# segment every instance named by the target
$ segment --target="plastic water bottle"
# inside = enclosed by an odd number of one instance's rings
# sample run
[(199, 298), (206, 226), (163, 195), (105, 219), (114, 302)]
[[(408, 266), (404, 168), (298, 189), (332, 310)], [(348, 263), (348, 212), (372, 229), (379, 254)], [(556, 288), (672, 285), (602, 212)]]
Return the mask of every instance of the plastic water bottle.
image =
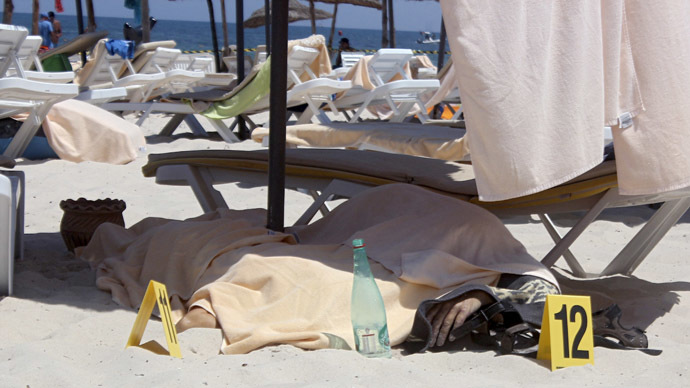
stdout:
[(368, 357), (391, 357), (390, 344), (385, 309), (382, 296), (376, 284), (370, 268), (362, 239), (354, 239), (353, 243), (354, 253), (354, 276), (351, 305), (351, 318), (357, 351), (361, 354)]

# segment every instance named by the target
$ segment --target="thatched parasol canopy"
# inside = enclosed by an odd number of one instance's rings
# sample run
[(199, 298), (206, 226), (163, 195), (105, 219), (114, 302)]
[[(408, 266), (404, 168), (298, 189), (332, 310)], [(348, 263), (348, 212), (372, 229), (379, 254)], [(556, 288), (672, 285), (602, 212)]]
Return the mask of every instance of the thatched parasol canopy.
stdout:
[[(297, 0), (289, 0), (288, 22), (291, 22), (305, 20), (310, 20), (311, 17), (309, 7), (301, 3)], [(260, 8), (252, 13), (248, 19), (244, 21), (243, 26), (246, 28), (254, 28), (262, 26), (265, 24), (265, 8)], [(318, 20), (333, 18), (333, 15), (323, 10), (315, 9), (315, 18)]]
[(315, 1), (325, 3), (334, 4), (338, 3), (339, 4), (348, 4), (373, 8), (381, 10), (382, 6), (380, 0), (313, 0)]

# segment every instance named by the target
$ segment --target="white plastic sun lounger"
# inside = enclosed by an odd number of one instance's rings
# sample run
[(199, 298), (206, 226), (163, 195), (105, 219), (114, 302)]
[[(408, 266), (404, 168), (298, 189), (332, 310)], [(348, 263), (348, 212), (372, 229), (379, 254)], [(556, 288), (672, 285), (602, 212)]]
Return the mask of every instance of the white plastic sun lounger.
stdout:
[(21, 156), (40, 126), (51, 107), (58, 102), (75, 97), (78, 93), (77, 85), (70, 84), (60, 84), (39, 82), (18, 78), (0, 78), (0, 118), (8, 117), (20, 113), (28, 112), (29, 116), (22, 125), (2, 155), (14, 158)]
[[(412, 51), (408, 49), (381, 49), (367, 62), (367, 72), (371, 82), (376, 87), (372, 90), (367, 90), (360, 86), (355, 86), (349, 91), (339, 96), (334, 102), (335, 107), (340, 111), (356, 110), (350, 121), (352, 123), (356, 122), (366, 109), (374, 105), (385, 104), (392, 110), (393, 114), (389, 121), (400, 122), (406, 118), (415, 104), (420, 108), (419, 116), (422, 123), (428, 119), (421, 95), (439, 88), (440, 84), (437, 79), (410, 79), (404, 69), (405, 64), (414, 56)], [(396, 76), (402, 77), (402, 79), (394, 80)], [(359, 66), (364, 65), (361, 61)]]
[[(64, 83), (73, 82), (75, 75), (73, 71), (53, 72), (45, 72), (38, 57), (38, 51), (42, 42), (42, 37), (29, 34), (20, 46), (16, 54), (22, 66), (18, 68), (15, 66), (10, 66), (10, 72), (19, 77), (41, 82)], [(30, 69), (35, 68), (35, 70)]]
[[(12, 295), (13, 289), (14, 260), (23, 258), (24, 211), (25, 181), (23, 171), (15, 171), (0, 169), (0, 291), (0, 295)], [(0, 155), (0, 167), (12, 168), (16, 162), (12, 159)]]

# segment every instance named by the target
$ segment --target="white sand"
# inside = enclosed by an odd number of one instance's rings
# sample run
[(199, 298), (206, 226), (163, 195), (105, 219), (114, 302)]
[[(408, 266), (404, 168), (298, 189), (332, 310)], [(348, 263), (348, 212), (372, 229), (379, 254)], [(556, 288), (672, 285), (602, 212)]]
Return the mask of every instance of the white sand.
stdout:
[[(632, 276), (583, 281), (563, 279), (562, 286), (567, 293), (592, 295), (595, 309), (616, 302), (623, 308), (623, 324), (645, 328), (652, 348), (664, 349), (662, 356), (654, 357), (639, 352), (594, 348), (595, 365), (569, 368), (553, 372), (543, 362), (516, 356), (503, 356), (464, 341), (445, 351), (403, 356), (397, 351), (391, 360), (369, 360), (351, 351), (305, 351), (289, 346), (273, 346), (245, 355), (219, 355), (220, 331), (209, 329), (194, 329), (179, 334), (183, 359), (159, 356), (138, 348), (124, 348), (137, 312), (120, 307), (94, 285), (94, 273), (66, 250), (59, 232), (61, 200), (71, 198), (118, 198), (126, 201), (125, 221), (128, 226), (148, 216), (182, 219), (202, 213), (189, 188), (156, 185), (153, 178), (144, 178), (140, 171), (147, 158), (143, 153), (136, 161), (122, 167), (88, 162), (79, 164), (58, 160), (19, 163), (27, 178), (26, 229), (25, 259), (16, 263), (14, 296), (0, 299), (0, 387), (43, 387), (252, 386), (290, 387), (497, 386), (686, 386), (690, 385), (688, 320), (690, 316), (690, 269), (686, 261), (689, 248), (690, 216), (684, 216)], [(646, 207), (606, 212), (573, 249), (589, 271), (601, 270), (627, 238), (631, 238), (653, 211)], [(533, 219), (525, 217), (506, 220), (507, 226), (535, 257), (542, 257), (551, 245), (544, 228)], [(250, 141), (230, 145), (218, 140), (192, 139), (174, 140), (150, 137), (147, 153), (195, 149), (255, 149), (261, 146)], [(266, 189), (244, 189), (230, 184), (224, 190), (233, 208), (266, 207)], [(310, 202), (307, 196), (289, 191), (286, 204), (288, 224)], [(143, 341), (154, 340), (166, 346), (161, 322), (150, 320)], [(154, 134), (167, 119), (158, 115), (145, 124), (144, 132)], [(558, 225), (571, 226), (573, 217), (557, 218)]]

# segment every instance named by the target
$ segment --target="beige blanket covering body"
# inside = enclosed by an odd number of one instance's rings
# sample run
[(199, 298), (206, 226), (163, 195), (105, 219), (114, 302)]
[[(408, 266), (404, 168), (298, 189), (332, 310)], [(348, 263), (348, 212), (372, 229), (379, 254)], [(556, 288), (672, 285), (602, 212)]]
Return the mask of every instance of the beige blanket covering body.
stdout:
[(332, 339), (339, 337), (353, 348), (353, 339), (350, 320), (350, 298), (352, 279), (352, 238), (365, 239), (373, 271), (385, 302), (391, 342), (394, 346), (404, 341), (411, 329), (415, 310), (421, 301), (439, 296), (463, 284), (471, 283), (495, 285), (500, 273), (533, 274), (557, 284), (551, 273), (527, 253), (525, 249), (494, 216), (481, 208), (410, 185), (398, 184), (378, 187), (353, 198), (319, 221), (288, 233), (271, 233), (264, 228), (265, 214), (263, 210), (221, 211), (183, 222), (148, 218), (127, 230), (109, 223), (99, 227), (91, 243), (78, 254), (97, 268), (97, 286), (112, 293), (115, 301), (127, 307), (138, 307), (150, 279), (165, 283), (179, 319), (193, 306), (203, 308), (216, 317), (224, 336), (223, 353), (244, 353), (271, 344), (291, 344), (308, 350), (333, 347)]
[(534, 193), (564, 182), (586, 171), (603, 160), (603, 126), (612, 125), (621, 194), (659, 193), (690, 185), (689, 127), (690, 122), (690, 72), (686, 71), (690, 58), (690, 25), (687, 21), (690, 13), (690, 2), (680, 0), (558, 1), (530, 1), (490, 2), (479, 0), (440, 0), (464, 109), (480, 197), (484, 201), (502, 200)]

